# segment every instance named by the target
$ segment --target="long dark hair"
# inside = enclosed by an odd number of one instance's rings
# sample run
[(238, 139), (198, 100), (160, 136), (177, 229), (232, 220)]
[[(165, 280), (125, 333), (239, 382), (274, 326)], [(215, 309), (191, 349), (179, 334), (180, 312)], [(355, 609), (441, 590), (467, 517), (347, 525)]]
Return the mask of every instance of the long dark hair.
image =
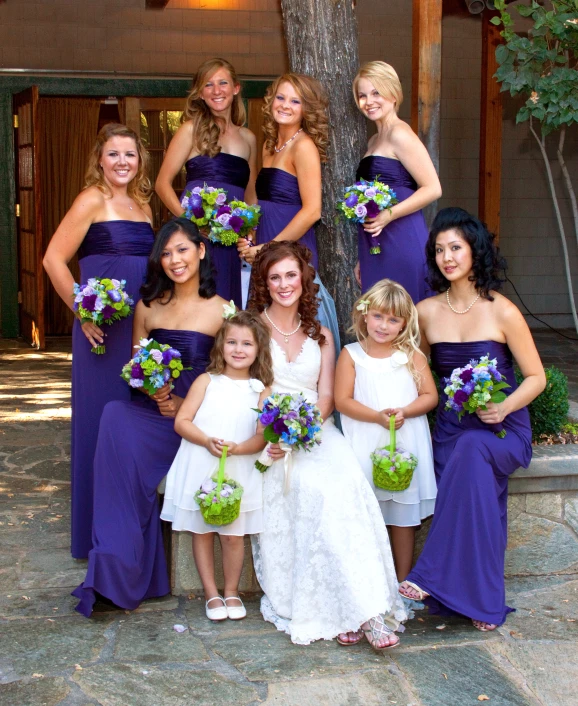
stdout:
[(500, 275), (507, 269), (506, 260), (500, 255), (498, 247), (494, 243), (495, 237), (480, 220), (463, 209), (456, 207), (449, 207), (440, 210), (433, 221), (426, 247), (426, 254), (429, 273), (428, 282), (433, 289), (438, 292), (444, 292), (450, 287), (450, 283), (443, 274), (436, 263), (436, 237), (442, 232), (453, 229), (457, 230), (469, 245), (472, 251), (472, 268), (473, 272), (470, 278), (481, 295), (488, 300), (493, 301), (490, 290), (499, 290), (506, 278)]
[(177, 232), (183, 233), (198, 249), (201, 244), (205, 244), (205, 256), (199, 263), (199, 295), (203, 298), (209, 299), (217, 293), (208, 248), (196, 225), (192, 222), (184, 218), (176, 218), (164, 224), (158, 232), (149, 258), (145, 282), (142, 286), (140, 291), (143, 303), (148, 307), (152, 301), (168, 295), (168, 297), (163, 303), (167, 304), (171, 300), (174, 293), (175, 283), (165, 273), (161, 262), (162, 254), (170, 238)]

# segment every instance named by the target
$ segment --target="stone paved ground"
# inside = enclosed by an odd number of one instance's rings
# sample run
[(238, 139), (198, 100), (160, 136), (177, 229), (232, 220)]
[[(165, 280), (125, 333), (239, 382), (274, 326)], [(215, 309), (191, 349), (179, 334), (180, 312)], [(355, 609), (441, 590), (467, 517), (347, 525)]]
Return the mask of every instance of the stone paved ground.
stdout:
[[(68, 474), (70, 353), (66, 341), (50, 341), (47, 352), (39, 354), (13, 341), (0, 341), (0, 695), (0, 706), (174, 706), (266, 703), (282, 706), (331, 705), (465, 706), (488, 700), (490, 706), (574, 706), (578, 701), (578, 575), (511, 579), (508, 583), (509, 600), (518, 610), (498, 632), (481, 634), (464, 620), (435, 618), (422, 614), (409, 623), (400, 647), (384, 655), (375, 655), (366, 644), (346, 649), (331, 641), (298, 648), (259, 617), (257, 598), (248, 599), (248, 618), (240, 623), (211, 624), (204, 618), (203, 601), (195, 596), (149, 601), (135, 612), (101, 611), (90, 621), (76, 614), (70, 590), (83, 579), (85, 562), (72, 560), (68, 552), (69, 488)], [(545, 342), (558, 362), (571, 359), (549, 339)], [(173, 628), (176, 623), (189, 628), (179, 635)]]

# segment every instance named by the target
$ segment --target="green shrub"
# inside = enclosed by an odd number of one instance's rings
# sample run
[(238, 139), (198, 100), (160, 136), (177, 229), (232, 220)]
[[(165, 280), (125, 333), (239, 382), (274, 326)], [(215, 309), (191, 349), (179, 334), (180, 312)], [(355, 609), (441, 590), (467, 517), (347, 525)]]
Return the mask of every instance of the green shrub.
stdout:
[[(567, 378), (562, 371), (554, 366), (545, 369), (546, 379), (546, 386), (543, 392), (528, 406), (530, 415), (533, 439), (538, 440), (543, 435), (558, 434), (566, 423), (569, 410)], [(520, 370), (516, 368), (516, 378), (519, 384), (524, 379)]]

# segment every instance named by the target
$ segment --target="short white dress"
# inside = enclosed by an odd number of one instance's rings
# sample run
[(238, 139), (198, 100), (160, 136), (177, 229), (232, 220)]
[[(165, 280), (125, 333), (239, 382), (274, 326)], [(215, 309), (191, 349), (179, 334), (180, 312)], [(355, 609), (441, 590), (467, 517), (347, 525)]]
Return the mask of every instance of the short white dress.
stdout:
[[(397, 446), (415, 455), (419, 461), (410, 485), (406, 491), (390, 492), (373, 486), (371, 454), (376, 448), (386, 446), (390, 439), (389, 430), (379, 425), (356, 420), (341, 414), (342, 431), (351, 444), (359, 462), (376, 495), (386, 524), (401, 527), (419, 525), (423, 519), (433, 514), (437, 491), (433, 463), (431, 436), (426, 415), (404, 420), (403, 426), (396, 433)], [(380, 359), (369, 356), (358, 342), (345, 346), (355, 365), (354, 399), (375, 410), (406, 406), (418, 397), (416, 384), (407, 365), (407, 355), (401, 351), (395, 351), (391, 357)]]
[[(219, 459), (211, 455), (204, 447), (191, 443), (183, 438), (178, 452), (168, 473), (161, 519), (172, 522), (173, 530), (193, 532), (199, 534), (214, 532), (224, 535), (245, 536), (243, 535), (262, 532), (263, 476), (254, 466), (259, 454), (227, 457), (225, 475), (241, 483), (243, 490), (240, 515), (232, 524), (221, 526), (208, 525), (204, 520), (194, 496), (204, 480), (218, 471)], [(234, 380), (224, 375), (210, 375), (211, 380), (206, 390), (204, 399), (194, 418), (194, 424), (210, 436), (240, 443), (254, 436), (257, 426), (257, 414), (253, 408), (257, 408), (260, 394), (264, 387), (258, 379)]]

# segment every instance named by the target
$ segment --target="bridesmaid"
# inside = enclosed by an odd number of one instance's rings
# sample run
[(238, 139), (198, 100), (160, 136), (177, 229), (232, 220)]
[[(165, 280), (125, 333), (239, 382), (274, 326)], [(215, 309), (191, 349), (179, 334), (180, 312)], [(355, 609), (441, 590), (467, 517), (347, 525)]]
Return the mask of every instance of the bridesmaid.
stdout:
[[(327, 161), (328, 129), (327, 109), (328, 101), (325, 91), (318, 81), (307, 75), (288, 73), (276, 79), (267, 90), (263, 107), (265, 139), (263, 150), (263, 167), (258, 174), (256, 186), (258, 200), (262, 213), (257, 232), (257, 246), (251, 249), (248, 240), (239, 239), (239, 251), (244, 259), (252, 264), (258, 251), (269, 241), (298, 241), (312, 251), (312, 265), (318, 270), (318, 256), (314, 225), (320, 219), (322, 206), (321, 163)], [(315, 281), (319, 286), (320, 305), (318, 315), (320, 322), (332, 331), (337, 352), (341, 349), (334, 301), (317, 276)]]
[[(72, 310), (74, 278), (67, 264), (78, 253), (81, 283), (92, 277), (126, 279), (126, 290), (136, 303), (145, 274), (147, 259), (154, 242), (154, 234), (151, 225), (151, 210), (148, 204), (150, 183), (146, 175), (148, 155), (135, 132), (123, 125), (111, 123), (101, 129), (89, 158), (85, 188), (76, 199), (50, 241), (43, 261), (44, 267), (59, 296)], [(76, 318), (73, 328), (71, 451), (72, 536), (71, 551), (74, 558), (86, 558), (92, 546), (93, 461), (100, 417), (105, 405), (109, 400), (130, 400), (130, 391), (119, 375), (120, 368), (130, 358), (132, 318), (116, 322), (105, 332), (93, 323), (82, 323)], [(102, 355), (91, 354), (90, 347), (106, 342), (106, 353)]]
[[(434, 612), (447, 609), (472, 619), (474, 627), (482, 631), (493, 630), (504, 622), (510, 609), (505, 604), (504, 561), (507, 538), (507, 503), (508, 477), (520, 466), (527, 467), (531, 459), (531, 431), (527, 406), (545, 387), (544, 371), (529, 329), (522, 315), (515, 305), (496, 291), (501, 285), (499, 273), (505, 264), (493, 242), (494, 238), (477, 218), (458, 208), (445, 208), (436, 215), (427, 244), (427, 259), (432, 287), (441, 294), (420, 302), (418, 308), (424, 352), (431, 352), (432, 365), (440, 377), (449, 377), (453, 369), (488, 354), (497, 360), (497, 367), (511, 386), (504, 391), (509, 395), (501, 404), (488, 403), (487, 410), (464, 416), (460, 423), (455, 412), (445, 410), (446, 395), (441, 395), (433, 438), (434, 460), (438, 492), (433, 520), (423, 551), (414, 568), (400, 587), (400, 593), (410, 599), (419, 600), (428, 597)], [(503, 439), (496, 437), (492, 425), (502, 424), (508, 433)], [(514, 374), (514, 359), (520, 368), (524, 379), (518, 388)]]
[[(183, 208), (171, 184), (184, 165), (187, 173), (186, 191), (205, 184), (226, 190), (228, 199), (239, 199), (251, 203), (256, 203), (255, 186), (256, 160), (256, 139), (253, 133), (245, 127), (246, 113), (241, 94), (241, 87), (234, 68), (228, 61), (218, 58), (205, 61), (198, 69), (185, 108), (185, 121), (172, 138), (155, 184), (157, 194), (170, 211), (176, 216), (182, 215)], [(229, 301), (233, 299), (237, 306), (241, 308), (241, 263), (234, 247), (208, 243), (215, 270), (217, 293)]]
[(94, 546), (89, 555), (87, 574), (84, 581), (73, 593), (80, 601), (76, 610), (89, 618), (96, 599), (100, 596), (125, 609), (134, 610), (142, 600), (167, 594), (170, 590), (161, 532), (157, 493), (157, 487), (168, 471), (182, 439), (174, 430), (174, 418), (192, 382), (207, 366), (215, 334), (221, 326), (224, 300), (215, 295), (215, 286), (205, 242), (195, 225), (186, 219), (176, 219), (165, 224), (159, 231), (149, 262), (147, 276), (134, 317), (133, 344), (137, 345), (140, 339), (149, 337), (172, 346), (181, 352), (183, 365), (187, 368), (175, 382), (174, 393), (166, 385), (150, 398), (137, 391), (134, 400), (109, 402), (102, 413), (94, 464), (95, 477), (93, 538)]
[[(382, 278), (389, 278), (400, 283), (409, 293), (416, 304), (432, 293), (426, 285), (425, 245), (429, 234), (421, 210), (441, 196), (442, 192), (437, 173), (425, 147), (409, 126), (397, 114), (403, 98), (402, 87), (394, 68), (382, 61), (373, 61), (363, 65), (354, 80), (353, 93), (357, 104), (362, 113), (375, 124), (377, 131), (369, 140), (366, 154), (360, 162), (356, 176), (371, 181), (377, 178), (392, 187), (399, 202), (389, 210), (385, 209), (376, 217), (358, 225), (358, 263), (354, 271), (362, 291), (366, 291)], [(370, 255), (370, 247), (380, 244), (381, 254)]]

